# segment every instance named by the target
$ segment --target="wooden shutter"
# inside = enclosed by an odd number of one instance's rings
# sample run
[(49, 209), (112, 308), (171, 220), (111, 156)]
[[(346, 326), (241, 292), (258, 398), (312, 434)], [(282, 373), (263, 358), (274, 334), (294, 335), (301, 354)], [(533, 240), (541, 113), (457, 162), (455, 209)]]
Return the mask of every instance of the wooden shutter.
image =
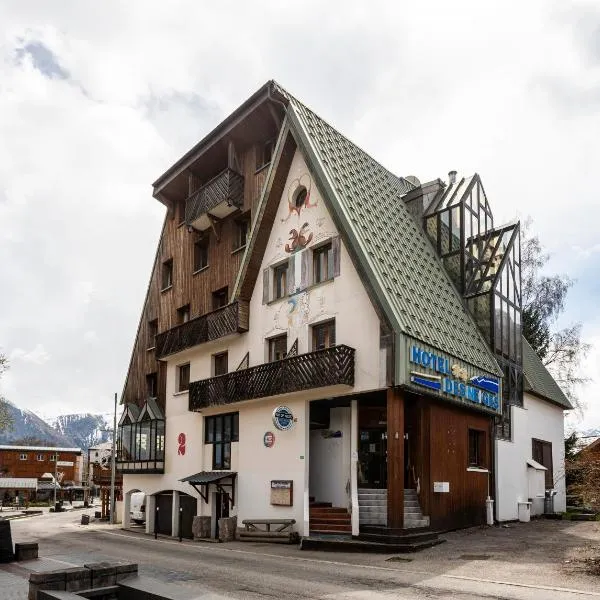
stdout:
[(268, 268), (263, 270), (263, 294), (262, 303), (265, 304), (269, 302), (269, 273), (270, 269)]
[(310, 250), (304, 250), (301, 254), (301, 274), (300, 289), (303, 290), (307, 288), (310, 284), (310, 260), (312, 253)]
[(292, 295), (296, 292), (295, 275), (295, 256), (294, 254), (288, 259), (287, 280), (287, 294)]
[(340, 237), (339, 235), (332, 238), (332, 242), (333, 266), (333, 277), (336, 277), (340, 275), (340, 262), (341, 246)]

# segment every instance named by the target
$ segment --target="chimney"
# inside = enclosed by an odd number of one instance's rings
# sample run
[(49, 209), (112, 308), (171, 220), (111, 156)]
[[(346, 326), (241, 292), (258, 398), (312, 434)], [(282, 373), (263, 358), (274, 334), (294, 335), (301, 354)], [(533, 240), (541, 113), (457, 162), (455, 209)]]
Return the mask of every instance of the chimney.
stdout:
[(449, 184), (452, 185), (456, 183), (456, 179), (457, 171), (453, 170), (448, 173), (449, 180)]

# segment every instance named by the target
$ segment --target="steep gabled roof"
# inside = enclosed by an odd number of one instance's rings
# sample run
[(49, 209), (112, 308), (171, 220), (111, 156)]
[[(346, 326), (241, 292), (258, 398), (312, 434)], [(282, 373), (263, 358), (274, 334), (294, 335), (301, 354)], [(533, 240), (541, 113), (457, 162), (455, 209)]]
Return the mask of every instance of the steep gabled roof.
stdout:
[(525, 390), (562, 407), (566, 410), (570, 410), (574, 408), (560, 387), (546, 368), (535, 351), (523, 336), (523, 368), (525, 380), (524, 385)]
[[(412, 188), (411, 184), (390, 172), (286, 91), (274, 84), (278, 93), (287, 98), (289, 104), (287, 114), (290, 130), (303, 151), (328, 202), (328, 207), (342, 234), (357, 266), (394, 329), (493, 374), (502, 374), (493, 355), (463, 303), (425, 234), (418, 226), (406, 208), (402, 196)], [(265, 189), (260, 204), (265, 203), (268, 197)], [(250, 261), (250, 245), (243, 262)]]

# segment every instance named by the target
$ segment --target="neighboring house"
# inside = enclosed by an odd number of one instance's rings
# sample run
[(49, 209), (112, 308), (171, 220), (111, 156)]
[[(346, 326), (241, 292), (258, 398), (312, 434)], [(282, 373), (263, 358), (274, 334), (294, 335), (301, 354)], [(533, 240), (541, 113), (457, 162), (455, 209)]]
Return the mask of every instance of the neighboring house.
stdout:
[[(521, 437), (552, 443), (553, 477), (562, 469), (561, 456), (554, 457), (557, 431), (562, 431), (562, 409), (554, 409), (558, 399), (535, 378), (548, 376), (522, 344), (520, 286), (520, 224), (497, 227), (479, 175), (426, 183), (392, 174), (274, 82), (268, 82), (154, 183), (154, 196), (168, 208), (122, 396), (124, 407), (119, 423), (117, 464), (123, 474), (124, 524), (128, 525), (132, 492), (147, 493), (146, 531), (190, 537), (193, 515), (211, 517), (211, 533), (216, 536), (219, 517), (295, 519), (298, 533), (334, 532), (367, 538), (413, 528), (449, 529), (485, 523), (488, 496), (494, 497), (499, 520), (528, 495), (520, 481), (504, 486), (504, 445), (515, 450), (518, 464), (537, 463), (542, 469), (549, 448), (523, 443)], [(527, 409), (549, 416), (536, 423), (521, 416)]]

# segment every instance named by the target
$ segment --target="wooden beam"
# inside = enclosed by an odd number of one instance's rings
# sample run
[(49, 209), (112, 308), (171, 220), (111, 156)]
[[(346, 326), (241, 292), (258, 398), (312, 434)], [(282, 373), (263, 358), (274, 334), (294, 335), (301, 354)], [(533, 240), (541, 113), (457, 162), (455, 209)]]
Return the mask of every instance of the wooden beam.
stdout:
[(403, 528), (404, 524), (404, 408), (404, 399), (403, 392), (396, 388), (388, 387), (387, 392), (387, 485), (387, 495), (388, 509), (387, 524), (389, 528)]

